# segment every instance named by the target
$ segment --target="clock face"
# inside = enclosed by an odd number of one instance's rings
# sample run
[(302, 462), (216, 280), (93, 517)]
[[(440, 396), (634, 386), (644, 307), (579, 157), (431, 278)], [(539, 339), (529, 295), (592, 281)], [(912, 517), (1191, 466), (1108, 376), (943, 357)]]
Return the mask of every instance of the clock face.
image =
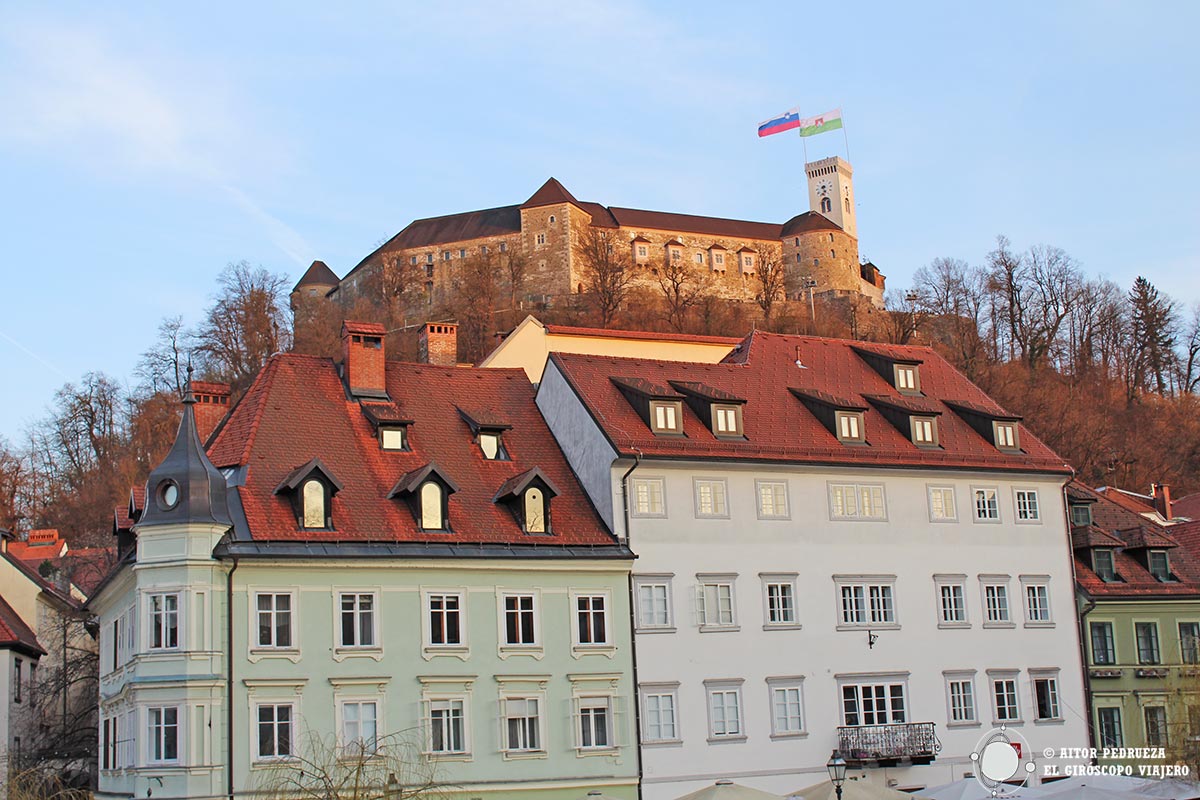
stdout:
[(817, 184), (816, 191), (819, 196), (828, 196), (832, 188), (831, 183), (827, 180), (822, 180)]

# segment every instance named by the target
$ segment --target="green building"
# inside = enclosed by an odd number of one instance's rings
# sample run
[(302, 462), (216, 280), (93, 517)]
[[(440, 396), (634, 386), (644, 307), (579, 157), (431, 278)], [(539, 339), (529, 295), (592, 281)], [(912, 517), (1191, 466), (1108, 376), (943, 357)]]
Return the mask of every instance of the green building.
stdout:
[(638, 761), (634, 719), (628, 582), (633, 554), (607, 530), (579, 486), (534, 404), (533, 390), (521, 370), (481, 370), (386, 362), (381, 326), (345, 324), (343, 362), (291, 354), (274, 355), (240, 402), (202, 447), (190, 395), (176, 444), (147, 482), (145, 510), (121, 536), (122, 564), (90, 601), (101, 623), (101, 797), (210, 798), (291, 791), (321, 781), (374, 784), (377, 788), (437, 787), (439, 797), (574, 800), (594, 791), (629, 800), (637, 796)]

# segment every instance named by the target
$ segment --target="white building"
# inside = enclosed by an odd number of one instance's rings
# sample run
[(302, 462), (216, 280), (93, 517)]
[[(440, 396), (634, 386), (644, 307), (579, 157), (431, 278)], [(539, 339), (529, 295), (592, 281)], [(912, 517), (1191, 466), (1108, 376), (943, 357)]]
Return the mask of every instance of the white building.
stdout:
[(831, 750), (840, 749), (857, 773), (904, 788), (938, 785), (974, 772), (970, 756), (984, 737), (1001, 725), (1024, 740), (1041, 776), (1045, 748), (1086, 747), (1088, 738), (1063, 490), (1070, 468), (932, 350), (755, 333), (721, 364), (690, 364), (553, 353), (539, 387), (538, 404), (602, 517), (634, 550), (635, 655), (645, 800), (668, 800), (721, 778), (782, 794), (823, 780)]

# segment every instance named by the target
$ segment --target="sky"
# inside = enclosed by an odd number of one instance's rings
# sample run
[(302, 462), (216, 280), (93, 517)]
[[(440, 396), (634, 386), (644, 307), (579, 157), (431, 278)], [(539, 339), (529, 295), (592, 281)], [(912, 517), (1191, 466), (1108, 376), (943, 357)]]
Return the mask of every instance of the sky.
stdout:
[(789, 133), (758, 140), (756, 124), (797, 105), (803, 116), (843, 108), (846, 130), (807, 139), (809, 158), (847, 154), (854, 167), (861, 254), (880, 266), (892, 288), (909, 287), (915, 269), (945, 255), (980, 264), (1001, 233), (1020, 249), (1040, 243), (1063, 247), (1089, 272), (1128, 285), (1140, 273), (1186, 306), (1200, 299), (1200, 53), (1195, 46), (1200, 4), (1141, 2), (881, 3), (552, 1), (405, 3), (282, 3), (6, 3), (0, 7), (0, 273), (0, 435), (17, 444), (63, 384), (98, 370), (126, 383), (164, 316), (198, 321), (226, 264), (243, 260), (296, 280), (314, 258), (341, 275), (412, 219), (522, 202), (552, 175), (582, 200), (620, 206), (778, 222), (808, 209), (801, 140)]

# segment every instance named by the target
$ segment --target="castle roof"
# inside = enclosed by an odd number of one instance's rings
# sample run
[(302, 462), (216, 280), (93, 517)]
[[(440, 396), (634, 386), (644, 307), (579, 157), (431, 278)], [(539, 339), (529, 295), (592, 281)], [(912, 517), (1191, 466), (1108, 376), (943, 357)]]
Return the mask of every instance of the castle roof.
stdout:
[(336, 286), (339, 280), (335, 273), (322, 261), (315, 260), (296, 284), (293, 291), (309, 285), (320, 286)]
[(815, 211), (808, 211), (793, 217), (782, 225), (780, 236), (785, 237), (815, 231), (843, 231), (841, 227), (823, 215)]
[(520, 208), (525, 209), (557, 204), (568, 203), (579, 206), (579, 202), (557, 179), (550, 177)]

